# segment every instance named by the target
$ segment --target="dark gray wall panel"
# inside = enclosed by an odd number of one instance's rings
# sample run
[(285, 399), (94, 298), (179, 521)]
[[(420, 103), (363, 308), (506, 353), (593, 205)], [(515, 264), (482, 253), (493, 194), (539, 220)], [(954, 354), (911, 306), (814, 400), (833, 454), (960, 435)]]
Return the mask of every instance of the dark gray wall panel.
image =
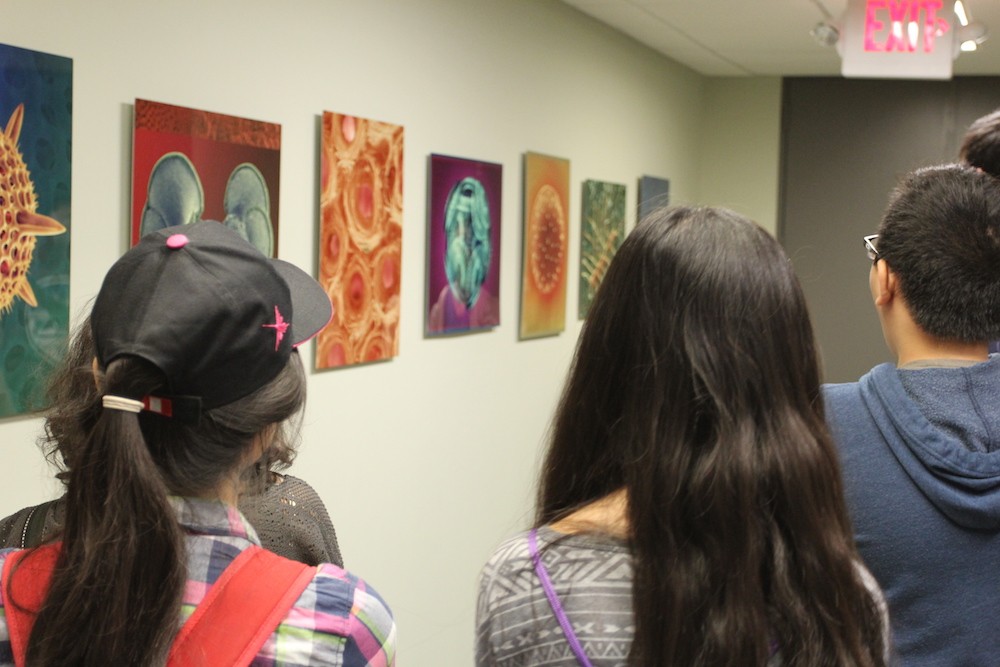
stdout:
[(917, 167), (954, 161), (965, 128), (976, 118), (1000, 106), (1000, 77), (979, 77), (940, 82), (853, 80), (829, 78), (785, 78), (783, 94), (779, 237), (794, 262), (806, 293), (821, 348), (827, 381), (852, 381), (878, 362), (890, 360), (871, 301), (868, 285), (869, 263), (863, 250), (861, 237), (876, 230), (889, 193), (900, 176)]

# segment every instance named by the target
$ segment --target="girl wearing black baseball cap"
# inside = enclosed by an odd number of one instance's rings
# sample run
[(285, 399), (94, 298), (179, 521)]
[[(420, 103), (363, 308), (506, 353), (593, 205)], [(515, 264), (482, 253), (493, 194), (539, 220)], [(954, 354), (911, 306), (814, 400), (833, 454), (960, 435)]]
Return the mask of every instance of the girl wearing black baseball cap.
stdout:
[(388, 665), (394, 662), (395, 627), (388, 606), (363, 581), (331, 564), (313, 568), (278, 557), (260, 548), (254, 531), (235, 507), (242, 473), (257, 460), (280, 425), (300, 412), (305, 400), (305, 375), (295, 348), (315, 335), (331, 319), (331, 304), (314, 279), (290, 264), (268, 258), (218, 222), (205, 221), (152, 233), (115, 263), (105, 278), (91, 315), (100, 414), (70, 471), (63, 541), (26, 551), (0, 551), (3, 579), (0, 597), (0, 665), (64, 666), (129, 665)]

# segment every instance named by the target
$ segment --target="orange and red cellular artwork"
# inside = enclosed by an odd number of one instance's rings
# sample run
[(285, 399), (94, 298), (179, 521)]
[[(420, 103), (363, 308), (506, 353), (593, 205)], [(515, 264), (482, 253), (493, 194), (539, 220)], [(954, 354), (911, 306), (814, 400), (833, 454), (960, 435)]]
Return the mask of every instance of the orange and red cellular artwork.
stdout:
[(524, 158), (524, 233), (520, 331), (520, 339), (532, 338), (556, 334), (564, 330), (565, 324), (568, 249), (569, 183), (569, 160), (528, 152)]
[(324, 369), (388, 359), (398, 354), (399, 338), (404, 131), (402, 126), (331, 112), (324, 112), (321, 155), (321, 223), (319, 269), (320, 279), (334, 306), (333, 320), (317, 337), (316, 368)]

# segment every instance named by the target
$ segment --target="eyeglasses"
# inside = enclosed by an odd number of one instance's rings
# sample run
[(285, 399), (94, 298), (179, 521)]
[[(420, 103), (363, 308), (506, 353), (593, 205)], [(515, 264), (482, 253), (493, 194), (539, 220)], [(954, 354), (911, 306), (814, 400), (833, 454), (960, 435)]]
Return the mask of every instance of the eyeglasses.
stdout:
[(874, 263), (878, 261), (881, 257), (875, 245), (879, 235), (875, 234), (863, 237), (865, 247), (869, 260)]

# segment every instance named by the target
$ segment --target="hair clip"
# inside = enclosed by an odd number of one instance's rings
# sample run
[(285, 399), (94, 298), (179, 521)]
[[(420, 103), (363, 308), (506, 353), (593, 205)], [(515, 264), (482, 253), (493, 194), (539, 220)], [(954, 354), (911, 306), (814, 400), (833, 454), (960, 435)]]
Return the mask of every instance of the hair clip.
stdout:
[(104, 408), (134, 413), (139, 413), (144, 409), (144, 405), (143, 401), (136, 400), (113, 395), (103, 395), (102, 402)]

